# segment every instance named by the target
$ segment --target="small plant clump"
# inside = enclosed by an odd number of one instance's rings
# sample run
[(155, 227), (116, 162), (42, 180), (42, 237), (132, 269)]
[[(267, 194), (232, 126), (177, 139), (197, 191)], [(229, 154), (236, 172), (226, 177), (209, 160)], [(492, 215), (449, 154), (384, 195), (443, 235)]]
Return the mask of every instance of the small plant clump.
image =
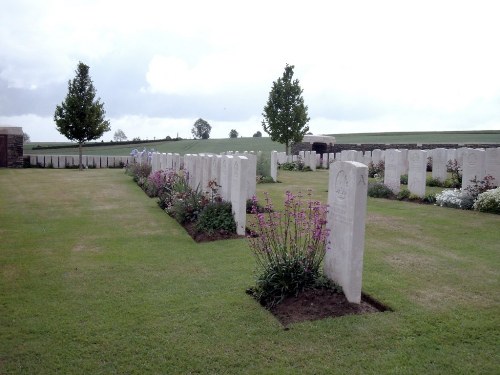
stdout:
[(369, 182), (368, 187), (367, 193), (369, 197), (378, 198), (392, 198), (394, 195), (391, 189), (386, 185), (381, 182)]
[(474, 201), (469, 195), (463, 193), (461, 189), (447, 189), (436, 195), (436, 204), (442, 207), (447, 207), (467, 210), (472, 208)]
[(486, 191), (478, 195), (477, 199), (474, 203), (473, 208), (478, 211), (496, 214), (500, 214), (500, 186), (498, 188)]
[(382, 160), (377, 163), (370, 162), (368, 165), (368, 175), (370, 178), (374, 178), (378, 177), (379, 178), (383, 178), (385, 169), (385, 162)]
[(253, 233), (247, 237), (256, 260), (257, 265), (256, 276), (256, 286), (248, 290), (265, 308), (272, 308), (281, 302), (286, 297), (295, 295), (308, 288), (312, 288), (323, 280), (320, 266), (326, 251), (328, 232), (326, 225), (326, 219), (327, 207), (319, 202), (310, 200), (304, 202), (302, 194), (294, 195), (287, 191), (283, 212), (274, 211), (271, 200), (267, 194), (265, 207), (268, 212), (262, 213), (257, 210), (257, 200), (254, 196), (253, 222), (249, 225)]

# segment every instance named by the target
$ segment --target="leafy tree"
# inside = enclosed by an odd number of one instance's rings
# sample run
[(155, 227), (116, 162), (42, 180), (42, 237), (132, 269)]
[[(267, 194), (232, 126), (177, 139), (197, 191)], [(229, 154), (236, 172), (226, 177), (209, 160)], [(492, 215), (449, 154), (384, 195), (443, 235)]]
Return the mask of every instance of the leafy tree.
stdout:
[(194, 123), (192, 130), (191, 131), (194, 138), (203, 139), (208, 139), (210, 135), (211, 129), (211, 127), (208, 122), (200, 118)]
[(252, 135), (254, 136), (252, 137), (262, 137), (262, 133), (259, 131), (258, 131)]
[(286, 145), (286, 153), (289, 154), (289, 147), (291, 143), (300, 142), (309, 129), (306, 125), (309, 120), (307, 111), (308, 107), (304, 105), (304, 101), (302, 95), (302, 90), (297, 79), (292, 80), (294, 66), (287, 64), (282, 77), (275, 81), (269, 94), (268, 102), (264, 108), (262, 124), (265, 132), (270, 135), (272, 140)]
[(67, 138), (72, 141), (77, 141), (79, 145), (79, 160), (80, 170), (82, 170), (82, 146), (86, 142), (100, 138), (105, 132), (110, 130), (110, 123), (105, 118), (104, 103), (100, 103), (100, 98), (95, 100), (96, 92), (89, 74), (89, 67), (80, 61), (75, 72), (76, 76), (73, 80), (68, 81), (68, 93), (64, 102), (57, 106), (54, 115), (54, 119), (58, 131)]
[(25, 132), (23, 132), (23, 143), (29, 143), (30, 141), (30, 136)]
[(232, 129), (229, 134), (229, 137), (232, 138), (237, 138), (239, 134), (238, 133), (235, 129)]
[(119, 129), (115, 131), (113, 139), (118, 142), (125, 141), (128, 139), (124, 132), (120, 129)]

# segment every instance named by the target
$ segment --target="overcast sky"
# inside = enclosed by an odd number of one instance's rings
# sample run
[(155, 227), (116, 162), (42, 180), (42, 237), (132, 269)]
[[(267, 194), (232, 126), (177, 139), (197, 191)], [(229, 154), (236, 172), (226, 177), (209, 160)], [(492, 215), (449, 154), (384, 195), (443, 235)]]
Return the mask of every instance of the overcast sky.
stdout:
[(55, 108), (66, 97), (68, 80), (73, 79), (79, 60), (88, 65), (98, 95), (104, 103), (112, 130), (102, 137), (111, 141), (115, 130), (122, 129), (129, 138), (151, 139), (172, 136), (191, 137), (190, 129), (197, 118), (203, 118), (212, 125), (212, 138), (226, 138), (233, 127), (243, 136), (251, 136), (261, 128), (262, 112), (273, 82), (282, 75), (286, 64), (294, 65), (295, 78), (299, 79), (310, 118), (310, 130), (316, 134), (393, 131), (460, 130), (500, 129), (500, 1), (442, 1), (372, 1), (178, 0), (174, 1), (38, 0), (2, 0), (0, 16), (0, 125), (22, 126), (34, 142), (66, 140), (56, 130), (53, 115)]

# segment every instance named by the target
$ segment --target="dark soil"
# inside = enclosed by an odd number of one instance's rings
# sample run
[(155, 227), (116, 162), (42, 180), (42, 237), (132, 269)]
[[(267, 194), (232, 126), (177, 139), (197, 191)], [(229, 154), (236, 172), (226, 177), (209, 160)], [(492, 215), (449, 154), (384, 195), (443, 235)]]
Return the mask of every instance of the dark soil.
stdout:
[(183, 225), (183, 226), (188, 234), (197, 242), (206, 242), (222, 240), (233, 239), (245, 238), (245, 236), (240, 236), (235, 233), (231, 233), (223, 231), (217, 232), (210, 234), (202, 232), (197, 232), (195, 223), (187, 223)]
[(343, 294), (331, 289), (311, 289), (302, 292), (296, 297), (289, 297), (285, 299), (279, 304), (270, 310), (273, 315), (286, 327), (293, 323), (316, 320), (331, 317), (339, 317), (348, 315), (374, 313), (391, 310), (364, 293), (360, 304), (349, 303)]

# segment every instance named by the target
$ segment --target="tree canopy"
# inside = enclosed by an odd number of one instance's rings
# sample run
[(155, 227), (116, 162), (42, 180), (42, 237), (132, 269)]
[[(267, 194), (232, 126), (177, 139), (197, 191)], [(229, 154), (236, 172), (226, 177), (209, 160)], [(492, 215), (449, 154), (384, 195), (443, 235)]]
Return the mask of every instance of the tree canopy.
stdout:
[(238, 133), (235, 129), (232, 129), (229, 134), (229, 137), (232, 138), (237, 138), (239, 134)]
[(113, 139), (118, 142), (125, 141), (128, 139), (124, 132), (120, 129), (119, 129), (115, 131)]
[(58, 131), (67, 138), (72, 141), (77, 141), (80, 147), (80, 169), (82, 169), (81, 157), (82, 153), (82, 145), (86, 142), (100, 138), (105, 132), (110, 130), (110, 123), (105, 118), (104, 103), (100, 103), (100, 98), (95, 99), (96, 93), (93, 83), (89, 75), (89, 67), (80, 61), (75, 72), (77, 74), (73, 80), (68, 81), (68, 92), (66, 98), (61, 104), (57, 106), (54, 115), (54, 119)]
[(294, 66), (287, 64), (284, 71), (283, 76), (273, 83), (267, 103), (264, 108), (262, 125), (265, 132), (269, 134), (272, 140), (285, 144), (287, 154), (289, 154), (289, 147), (291, 143), (300, 142), (309, 129), (306, 125), (309, 120), (307, 111), (308, 107), (304, 105), (304, 101), (302, 95), (302, 90), (297, 79), (293, 80), (293, 72)]
[(254, 136), (252, 137), (262, 137), (262, 133), (259, 131), (258, 131), (252, 135)]
[(191, 131), (194, 138), (201, 139), (208, 139), (210, 135), (211, 129), (211, 127), (208, 122), (202, 119), (202, 118), (198, 118), (200, 119), (196, 120)]

